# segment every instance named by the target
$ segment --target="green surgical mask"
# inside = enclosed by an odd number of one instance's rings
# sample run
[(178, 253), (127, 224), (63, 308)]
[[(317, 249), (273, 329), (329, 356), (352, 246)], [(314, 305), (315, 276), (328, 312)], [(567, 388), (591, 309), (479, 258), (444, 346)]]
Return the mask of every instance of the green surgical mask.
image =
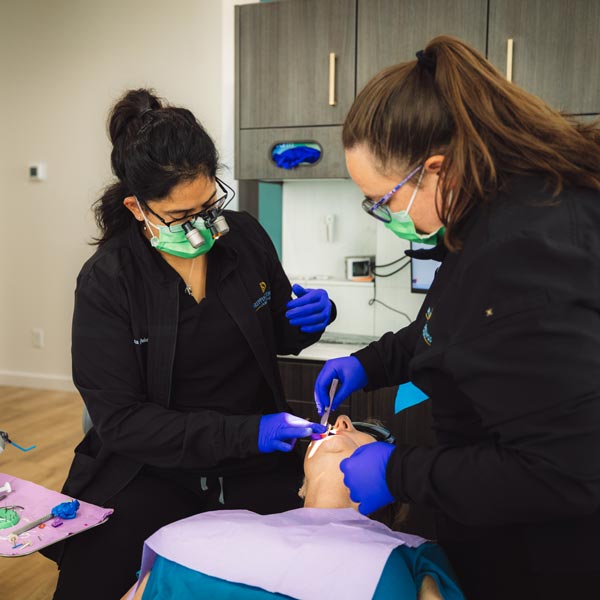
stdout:
[(213, 246), (215, 241), (210, 231), (205, 227), (204, 222), (200, 217), (196, 218), (192, 224), (193, 227), (199, 231), (204, 240), (204, 244), (196, 248), (189, 242), (181, 225), (157, 226), (153, 224), (147, 219), (145, 213), (140, 209), (148, 227), (158, 232), (158, 236), (153, 235), (150, 241), (151, 245), (156, 249), (168, 254), (184, 258), (194, 258), (208, 252)]
[(422, 169), (416, 186), (406, 209), (398, 212), (390, 212), (391, 218), (390, 222), (385, 223), (385, 226), (397, 236), (406, 240), (425, 244), (436, 245), (439, 239), (443, 234), (445, 228), (442, 226), (435, 231), (428, 234), (421, 234), (417, 232), (414, 222), (409, 214), (411, 208), (422, 180), (423, 174), (425, 169)]

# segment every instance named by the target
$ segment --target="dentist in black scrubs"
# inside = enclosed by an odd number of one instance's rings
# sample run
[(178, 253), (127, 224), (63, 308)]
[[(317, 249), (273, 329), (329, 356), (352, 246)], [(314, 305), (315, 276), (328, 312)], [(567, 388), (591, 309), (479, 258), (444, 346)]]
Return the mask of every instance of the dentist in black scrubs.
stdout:
[(349, 174), (366, 196), (362, 207), (402, 239), (432, 243), (431, 256), (443, 261), (415, 322), (396, 333), (391, 332), (355, 355), (327, 362), (316, 382), (317, 403), (322, 410), (332, 378), (341, 380), (334, 406), (357, 388), (375, 389), (411, 381), (431, 397), (436, 447), (378, 444), (362, 447), (340, 465), (352, 497), (365, 515), (394, 499), (435, 509), (438, 539), (453, 564), (467, 598), (490, 600), (591, 598), (600, 596), (600, 295), (600, 130), (597, 124), (578, 124), (503, 78), (481, 54), (455, 38), (438, 37), (417, 54), (417, 60), (391, 67), (374, 77), (358, 95), (344, 123), (343, 138)]
[(294, 451), (295, 440), (325, 429), (291, 414), (283, 394), (276, 358), (278, 354), (296, 354), (317, 340), (336, 312), (325, 291), (294, 287), (295, 298), (269, 237), (251, 215), (224, 210), (234, 193), (217, 175), (218, 159), (213, 141), (189, 110), (165, 105), (150, 90), (130, 90), (113, 108), (109, 123), (112, 167), (117, 179), (94, 206), (100, 233), (97, 252), (84, 264), (77, 281), (72, 340), (73, 378), (94, 424), (78, 447), (63, 491), (71, 496), (115, 509), (107, 523), (50, 548), (44, 553), (58, 562), (60, 573), (54, 598), (67, 600), (120, 598), (135, 580), (144, 539), (167, 523), (210, 509), (248, 509), (265, 515), (301, 506), (297, 493), (302, 477), (302, 460)]

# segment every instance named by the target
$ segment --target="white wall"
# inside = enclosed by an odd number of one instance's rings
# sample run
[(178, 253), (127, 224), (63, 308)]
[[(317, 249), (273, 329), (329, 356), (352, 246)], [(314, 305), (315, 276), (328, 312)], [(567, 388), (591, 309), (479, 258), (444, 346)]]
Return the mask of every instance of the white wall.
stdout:
[[(288, 181), (283, 184), (282, 201), (283, 220), (282, 227), (282, 263), (289, 276), (322, 276), (337, 279), (345, 279), (345, 256), (375, 256), (376, 246), (376, 221), (367, 217), (361, 207), (362, 196), (359, 189), (349, 180), (321, 181)], [(328, 242), (326, 235), (326, 216), (334, 217), (332, 237)]]
[[(0, 383), (62, 388), (70, 388), (70, 330), (76, 274), (94, 248), (86, 244), (96, 231), (89, 207), (111, 179), (106, 121), (110, 106), (129, 87), (151, 86), (171, 103), (185, 105), (193, 111), (215, 138), (224, 162), (230, 162), (233, 154), (233, 0), (101, 0), (23, 0), (3, 3), (0, 15), (0, 194), (2, 217), (0, 244), (1, 293), (0, 300)], [(27, 166), (34, 160), (48, 163), (48, 181), (33, 184), (27, 180)], [(31, 344), (31, 330), (35, 327), (45, 330), (45, 348), (35, 350)]]
[[(112, 179), (109, 160), (110, 146), (105, 129), (109, 108), (127, 88), (150, 86), (172, 103), (189, 107), (212, 134), (220, 150), (222, 162), (232, 168), (234, 136), (234, 4), (245, 4), (251, 0), (102, 0), (21, 0), (3, 3), (0, 12), (0, 203), (2, 214), (0, 242), (0, 383), (72, 390), (70, 367), (70, 335), (75, 279), (82, 264), (95, 249), (87, 244), (96, 232), (90, 206)], [(366, 219), (360, 212), (360, 195), (351, 182), (292, 182), (284, 186), (284, 201), (301, 198), (307, 210), (294, 212), (294, 230), (303, 239), (301, 244), (284, 219), (284, 260), (293, 274), (328, 274), (336, 278), (343, 278), (343, 256), (376, 252), (380, 263), (398, 257), (401, 242)], [(377, 298), (414, 316), (422, 297), (409, 293), (409, 268), (398, 276), (377, 282)], [(372, 308), (363, 331), (378, 333), (403, 326), (407, 319), (378, 306)], [(323, 246), (324, 226), (319, 219), (332, 208), (338, 219), (335, 242)], [(48, 164), (48, 181), (34, 183), (27, 180), (28, 165), (38, 160)], [(347, 330), (359, 311), (363, 319), (364, 290), (354, 295), (361, 300), (360, 310), (350, 307), (336, 326)], [(45, 334), (45, 347), (32, 348), (32, 328), (41, 328)], [(338, 303), (343, 296), (339, 287), (332, 294)]]
[[(376, 264), (386, 264), (402, 257), (409, 244), (395, 236), (380, 223), (366, 215), (361, 207), (362, 195), (352, 181), (335, 180), (331, 181), (290, 181), (283, 184), (282, 264), (292, 282), (316, 276), (316, 280), (300, 281), (311, 286), (325, 288), (338, 306), (338, 319), (327, 331), (332, 333), (380, 336), (387, 331), (401, 329), (415, 317), (425, 296), (410, 292), (410, 265), (392, 277), (376, 278), (376, 286), (345, 281), (345, 256), (376, 256)], [(326, 240), (325, 219), (326, 215), (335, 215), (334, 235), (332, 241)], [(405, 315), (400, 314), (380, 303), (368, 304), (373, 297)], [(384, 274), (394, 272), (395, 266), (379, 269)]]

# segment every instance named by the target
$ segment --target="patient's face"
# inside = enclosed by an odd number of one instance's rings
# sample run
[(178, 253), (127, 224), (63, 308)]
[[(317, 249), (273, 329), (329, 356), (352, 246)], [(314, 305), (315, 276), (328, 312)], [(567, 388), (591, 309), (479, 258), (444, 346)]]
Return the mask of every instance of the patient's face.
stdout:
[(308, 483), (315, 477), (329, 474), (339, 473), (339, 465), (342, 460), (352, 455), (358, 447), (376, 441), (371, 435), (359, 431), (354, 428), (349, 417), (340, 415), (333, 426), (334, 435), (330, 435), (322, 439), (311, 442), (306, 453), (304, 463), (304, 471)]

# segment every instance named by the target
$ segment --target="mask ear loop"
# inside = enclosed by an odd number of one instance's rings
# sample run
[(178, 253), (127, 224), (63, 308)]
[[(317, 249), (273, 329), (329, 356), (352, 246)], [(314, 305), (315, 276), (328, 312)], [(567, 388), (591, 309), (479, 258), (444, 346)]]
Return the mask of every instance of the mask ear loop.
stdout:
[(146, 224), (150, 229), (152, 236), (150, 241), (152, 246), (154, 246), (158, 243), (159, 239), (153, 232), (152, 227), (160, 232), (160, 229), (152, 224), (147, 218), (136, 196), (135, 198), (138, 208), (140, 211)]
[(419, 175), (419, 177), (417, 183), (409, 201), (408, 205), (406, 209), (406, 213), (408, 214), (416, 197), (416, 195), (421, 183), (425, 169), (425, 168), (424, 164)]

